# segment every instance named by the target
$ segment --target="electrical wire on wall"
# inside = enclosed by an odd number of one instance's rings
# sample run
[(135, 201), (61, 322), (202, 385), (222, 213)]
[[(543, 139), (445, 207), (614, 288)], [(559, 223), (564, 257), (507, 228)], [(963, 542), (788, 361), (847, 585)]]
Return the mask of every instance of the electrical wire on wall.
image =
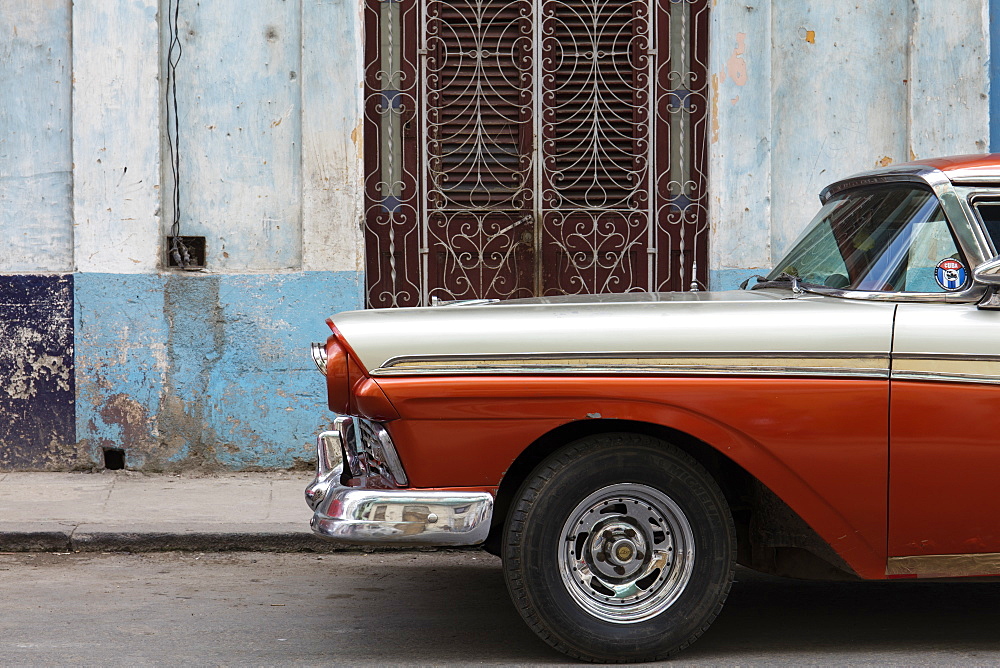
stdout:
[(165, 95), (166, 111), (167, 140), (172, 178), (172, 213), (170, 255), (173, 261), (172, 266), (187, 268), (193, 264), (187, 247), (180, 236), (180, 185), (179, 122), (178, 115), (176, 69), (183, 51), (178, 29), (180, 0), (168, 0), (168, 43), (166, 65), (166, 91)]

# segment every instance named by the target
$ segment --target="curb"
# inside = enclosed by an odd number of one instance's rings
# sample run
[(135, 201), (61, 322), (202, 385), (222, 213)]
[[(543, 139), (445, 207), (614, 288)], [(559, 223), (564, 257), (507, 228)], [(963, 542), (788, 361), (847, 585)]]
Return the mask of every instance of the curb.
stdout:
[(0, 528), (0, 552), (136, 552), (191, 551), (214, 552), (237, 551), (296, 552), (331, 552), (348, 551), (356, 548), (330, 543), (309, 533), (298, 531), (262, 531), (237, 533), (216, 528), (166, 530), (162, 527), (151, 528), (125, 527), (101, 527), (94, 525), (64, 526), (57, 528), (40, 528), (37, 524), (13, 526), (5, 522)]
[(67, 552), (72, 551), (72, 529), (64, 530), (41, 531), (35, 530), (0, 532), (0, 551), (7, 552)]
[(341, 544), (316, 537), (312, 533), (292, 532), (255, 532), (239, 533), (215, 531), (144, 531), (74, 527), (40, 531), (36, 525), (12, 531), (9, 524), (0, 528), (0, 553), (61, 552), (78, 552), (87, 553), (110, 552), (144, 553), (174, 551), (191, 552), (226, 552), (235, 551), (256, 552), (351, 553), (465, 551), (480, 551), (482, 546), (426, 546), (404, 545), (365, 546)]

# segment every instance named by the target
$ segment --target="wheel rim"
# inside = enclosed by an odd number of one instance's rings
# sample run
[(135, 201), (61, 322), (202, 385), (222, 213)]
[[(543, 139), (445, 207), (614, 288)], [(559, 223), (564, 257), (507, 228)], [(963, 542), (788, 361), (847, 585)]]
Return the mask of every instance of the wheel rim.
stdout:
[(693, 533), (685, 514), (673, 500), (656, 488), (634, 483), (622, 483), (600, 489), (585, 498), (573, 509), (563, 527), (558, 556), (558, 563), (563, 583), (577, 604), (594, 617), (616, 623), (636, 623), (655, 617), (673, 604), (684, 590), (690, 578), (695, 555)]

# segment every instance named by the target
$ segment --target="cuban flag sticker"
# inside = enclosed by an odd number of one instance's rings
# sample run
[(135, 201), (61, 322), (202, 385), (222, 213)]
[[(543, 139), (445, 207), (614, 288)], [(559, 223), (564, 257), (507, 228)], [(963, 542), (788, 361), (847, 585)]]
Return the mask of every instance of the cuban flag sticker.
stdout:
[(947, 258), (938, 263), (935, 269), (935, 279), (938, 285), (943, 289), (949, 291), (959, 290), (963, 287), (966, 281), (966, 270), (962, 262), (953, 258)]

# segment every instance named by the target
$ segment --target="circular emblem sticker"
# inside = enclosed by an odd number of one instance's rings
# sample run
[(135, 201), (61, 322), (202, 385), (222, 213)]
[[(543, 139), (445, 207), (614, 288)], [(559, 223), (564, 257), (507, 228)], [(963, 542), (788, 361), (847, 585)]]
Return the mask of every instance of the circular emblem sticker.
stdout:
[(959, 290), (963, 287), (966, 281), (966, 270), (962, 262), (953, 258), (947, 258), (938, 263), (935, 269), (935, 279), (938, 285), (943, 289), (949, 291)]

